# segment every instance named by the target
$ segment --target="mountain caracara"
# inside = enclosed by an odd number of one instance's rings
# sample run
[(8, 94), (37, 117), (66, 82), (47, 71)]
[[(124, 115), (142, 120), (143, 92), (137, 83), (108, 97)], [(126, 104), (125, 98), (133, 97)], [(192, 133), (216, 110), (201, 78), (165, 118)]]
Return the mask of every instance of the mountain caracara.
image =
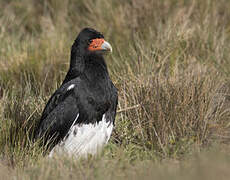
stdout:
[(117, 90), (109, 76), (106, 64), (103, 55), (107, 52), (111, 52), (112, 48), (110, 44), (104, 40), (104, 36), (93, 29), (85, 28), (79, 34), (72, 46), (71, 52), (70, 67), (66, 76), (60, 88), (56, 90), (49, 100), (43, 112), (37, 130), (35, 131), (35, 135), (38, 139), (43, 137), (45, 142), (51, 150), (50, 156), (55, 152), (61, 153), (65, 152), (70, 155), (78, 156), (90, 154), (95, 154), (103, 145), (107, 143), (110, 138), (114, 124), (118, 99)]

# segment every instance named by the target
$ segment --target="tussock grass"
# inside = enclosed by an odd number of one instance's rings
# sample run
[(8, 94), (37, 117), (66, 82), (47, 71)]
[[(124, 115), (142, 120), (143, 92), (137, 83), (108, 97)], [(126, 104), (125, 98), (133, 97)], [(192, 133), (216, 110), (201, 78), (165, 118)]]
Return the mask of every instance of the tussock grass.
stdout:
[[(208, 150), (214, 143), (220, 143), (220, 147), (229, 143), (229, 79), (230, 35), (229, 30), (230, 2), (226, 0), (210, 0), (184, 1), (172, 0), (158, 1), (154, 0), (132, 1), (113, 0), (109, 1), (103, 0), (71, 1), (51, 0), (43, 1), (27, 0), (10, 2), (1, 0), (0, 25), (0, 144), (1, 172), (8, 171), (17, 179), (55, 179), (68, 178), (92, 179), (143, 178), (146, 174), (146, 178), (168, 179), (169, 176), (176, 179), (185, 178), (190, 169), (199, 165), (204, 173), (199, 174), (199, 168), (195, 168), (189, 176), (193, 178), (202, 178), (216, 177), (210, 175), (204, 165), (218, 163), (210, 167), (214, 172), (219, 173), (219, 168), (223, 163), (224, 172), (229, 166), (229, 162), (225, 153), (219, 151), (217, 159), (208, 160), (213, 154), (206, 153), (197, 155), (199, 159), (192, 161), (196, 156), (194, 152)], [(50, 159), (42, 156), (43, 150), (35, 143), (30, 138), (47, 100), (63, 80), (68, 67), (70, 48), (78, 32), (85, 26), (92, 27), (104, 33), (107, 40), (112, 44), (114, 51), (112, 55), (106, 57), (111, 77), (119, 91), (119, 102), (115, 128), (111, 140), (100, 155), (83, 160), (75, 160), (64, 157)]]

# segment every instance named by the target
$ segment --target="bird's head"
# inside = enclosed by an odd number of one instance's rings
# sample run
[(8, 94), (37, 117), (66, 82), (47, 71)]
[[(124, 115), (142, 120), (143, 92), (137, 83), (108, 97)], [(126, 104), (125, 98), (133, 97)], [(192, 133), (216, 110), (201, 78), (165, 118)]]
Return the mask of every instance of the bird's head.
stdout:
[(105, 40), (103, 35), (99, 32), (93, 29), (89, 28), (84, 28), (79, 34), (75, 41), (73, 46), (79, 46), (85, 50), (89, 53), (99, 53), (112, 52), (112, 48), (110, 44), (106, 41)]

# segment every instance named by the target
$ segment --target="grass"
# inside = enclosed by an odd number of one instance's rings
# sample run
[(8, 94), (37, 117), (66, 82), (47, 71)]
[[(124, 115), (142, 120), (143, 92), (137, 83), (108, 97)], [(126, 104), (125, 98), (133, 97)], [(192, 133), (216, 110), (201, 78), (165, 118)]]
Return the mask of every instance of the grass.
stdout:
[[(158, 1), (154, 0), (132, 1), (113, 0), (109, 1), (103, 0), (94, 1), (90, 0), (66, 1), (56, 0), (38, 1), (32, 0), (12, 1), (0, 0), (0, 39), (0, 175), (6, 179), (119, 179), (141, 179), (215, 179), (219, 178), (228, 179), (230, 163), (228, 155), (229, 151), (230, 130), (229, 121), (229, 90), (230, 24), (230, 2), (226, 0), (190, 0), (186, 1), (172, 0)], [(106, 57), (111, 77), (119, 91), (119, 100), (116, 126), (110, 141), (100, 155), (86, 159), (77, 160), (65, 157), (56, 157), (52, 159), (42, 156), (43, 150), (31, 141), (30, 137), (46, 103), (50, 96), (61, 83), (68, 68), (70, 48), (79, 31), (85, 26), (94, 28), (102, 32), (113, 47), (113, 54)]]

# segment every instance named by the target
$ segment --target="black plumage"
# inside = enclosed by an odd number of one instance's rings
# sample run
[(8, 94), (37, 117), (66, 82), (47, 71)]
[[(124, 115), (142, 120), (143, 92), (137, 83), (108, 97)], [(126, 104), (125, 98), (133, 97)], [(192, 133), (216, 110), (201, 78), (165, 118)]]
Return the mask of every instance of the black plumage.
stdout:
[[(107, 43), (100, 44), (100, 42), (104, 42), (104, 36), (93, 29), (85, 28), (80, 33), (72, 45), (70, 63), (70, 67), (66, 76), (62, 84), (51, 97), (46, 105), (36, 131), (35, 132), (36, 138), (44, 138), (45, 143), (51, 149), (56, 145), (63, 141), (67, 136), (72, 126), (76, 125), (80, 127), (83, 124), (96, 124), (103, 120), (103, 114), (107, 122), (114, 124), (118, 99), (117, 90), (110, 79), (106, 64), (103, 56), (105, 51), (111, 51), (111, 46), (105, 41)], [(98, 46), (94, 46), (96, 41)]]

